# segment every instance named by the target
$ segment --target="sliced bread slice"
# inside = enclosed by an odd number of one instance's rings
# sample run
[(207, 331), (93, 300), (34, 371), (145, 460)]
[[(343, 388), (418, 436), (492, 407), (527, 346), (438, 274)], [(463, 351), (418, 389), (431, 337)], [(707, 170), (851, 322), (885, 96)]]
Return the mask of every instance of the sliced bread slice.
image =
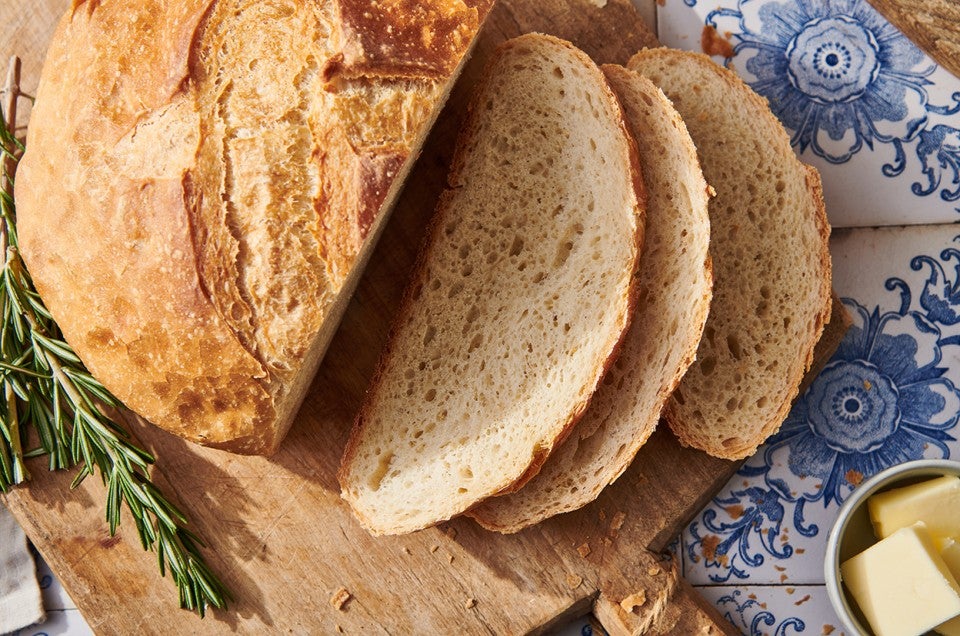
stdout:
[(459, 514), (483, 499), (518, 487), (532, 476), (581, 415), (626, 332), (635, 297), (635, 274), (643, 229), (642, 188), (635, 151), (617, 101), (595, 63), (567, 42), (533, 33), (505, 43), (493, 57), (476, 93), (454, 157), (447, 191), (443, 194), (425, 245), (376, 374), (356, 420), (339, 472), (342, 494), (363, 524), (376, 535), (414, 531)]
[(582, 420), (562, 445), (549, 458), (538, 475), (517, 492), (487, 500), (467, 513), (486, 528), (505, 532), (514, 532), (556, 514), (575, 510), (594, 500), (606, 486), (618, 478), (656, 427), (665, 402), (693, 360), (708, 313), (712, 283), (709, 254), (708, 187), (701, 172), (695, 148), (681, 118), (660, 90), (645, 78), (620, 66), (608, 65), (602, 69), (619, 98), (637, 146), (648, 198), (644, 247), (640, 262), (638, 303), (619, 357), (605, 376)]
[(627, 65), (660, 86), (682, 116), (697, 147), (706, 179), (717, 191), (710, 204), (711, 244), (715, 280), (710, 314), (695, 361), (667, 406), (665, 417), (680, 441), (722, 458), (737, 459), (749, 456), (768, 436), (778, 430), (795, 396), (831, 310), (831, 263), (828, 248), (829, 230), (818, 171), (798, 161), (791, 147), (789, 137), (764, 100), (733, 73), (699, 54), (659, 48), (640, 51)]

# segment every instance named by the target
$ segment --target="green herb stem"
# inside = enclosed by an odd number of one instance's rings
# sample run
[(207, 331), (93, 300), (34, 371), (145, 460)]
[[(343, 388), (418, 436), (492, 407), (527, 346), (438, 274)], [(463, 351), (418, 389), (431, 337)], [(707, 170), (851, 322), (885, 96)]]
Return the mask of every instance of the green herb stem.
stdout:
[[(154, 457), (134, 443), (128, 433), (107, 413), (121, 404), (84, 368), (81, 361), (64, 338), (38, 293), (19, 253), (13, 189), (16, 166), (25, 146), (13, 135), (14, 128), (18, 70), (11, 66), (6, 109), (0, 104), (0, 310), (0, 383), (4, 392), (0, 405), (0, 493), (31, 478), (24, 459), (46, 455), (51, 471), (74, 466), (78, 468), (72, 487), (78, 486), (87, 476), (99, 473), (107, 492), (105, 516), (112, 536), (120, 525), (122, 508), (129, 510), (144, 550), (156, 552), (160, 573), (165, 576), (168, 569), (178, 590), (180, 605), (203, 616), (209, 606), (224, 608), (231, 594), (207, 565), (200, 550), (204, 543), (187, 529), (188, 518), (158, 490), (149, 477)], [(34, 430), (40, 447), (25, 451), (28, 428)]]

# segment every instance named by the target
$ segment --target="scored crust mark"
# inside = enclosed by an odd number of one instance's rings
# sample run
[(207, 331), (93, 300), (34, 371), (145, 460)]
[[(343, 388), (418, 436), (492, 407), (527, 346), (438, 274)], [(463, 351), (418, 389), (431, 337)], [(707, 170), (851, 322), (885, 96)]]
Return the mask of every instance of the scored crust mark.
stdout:
[(339, 475), (345, 497), (365, 525), (375, 533), (408, 532), (459, 514), (485, 497), (514, 488), (534, 475), (556, 444), (573, 428), (623, 336), (633, 300), (633, 276), (643, 229), (635, 185), (636, 161), (615, 99), (595, 65), (573, 46), (545, 36), (529, 35), (509, 42), (498, 51), (478, 88), (453, 161), (454, 166), (394, 328), (348, 444)]
[[(337, 24), (334, 2), (312, 4), (310, 10), (293, 1), (249, 4), (235, 0), (218, 3), (208, 19), (196, 50), (197, 99), (204, 133), (196, 179), (198, 186), (198, 245), (204, 279), (218, 283), (210, 286), (217, 309), (253, 354), (281, 380), (296, 369), (350, 271), (369, 231), (424, 122), (441, 96), (443, 83), (430, 77), (393, 77), (373, 83), (363, 78), (326, 78), (324, 70), (337, 55), (349, 25)], [(412, 46), (406, 51), (413, 60), (419, 48)], [(393, 69), (381, 68), (381, 75), (389, 76)]]
[[(637, 144), (647, 195), (645, 246), (638, 266), (638, 299), (633, 319), (616, 362), (609, 368), (582, 419), (565, 442), (547, 460), (539, 474), (517, 492), (487, 500), (467, 513), (486, 528), (513, 533), (551, 516), (577, 509), (593, 500), (623, 472), (657, 425), (664, 403), (692, 361), (708, 311), (712, 283), (708, 251), (710, 230), (707, 206), (709, 189), (699, 166), (695, 148), (680, 117), (660, 90), (643, 78), (619, 66), (602, 67), (623, 108), (628, 127)], [(615, 516), (611, 528), (622, 522), (622, 513)]]
[[(318, 243), (318, 218), (314, 206), (322, 176), (312, 157), (314, 142), (310, 120), (319, 88), (319, 64), (315, 50), (301, 43), (330, 39), (330, 18), (312, 11), (299, 10), (291, 3), (259, 3), (242, 7), (240, 2), (218, 2), (198, 42), (196, 97), (203, 132), (198, 164), (192, 176), (198, 187), (198, 243), (201, 271), (219, 312), (245, 345), (274, 374), (285, 375), (296, 369), (323, 317), (335, 291), (325, 278)], [(288, 51), (282, 58), (277, 51)]]
[(697, 358), (667, 407), (666, 419), (682, 442), (723, 458), (736, 459), (750, 455), (762, 441), (778, 429), (797, 394), (800, 381), (812, 361), (813, 350), (830, 315), (831, 266), (828, 248), (829, 230), (817, 173), (796, 159), (786, 133), (762, 99), (732, 73), (698, 54), (655, 48), (637, 53), (628, 66), (652, 79), (671, 98), (687, 125), (700, 153), (704, 173), (718, 193), (710, 204), (712, 235), (711, 247), (715, 276), (714, 299)]

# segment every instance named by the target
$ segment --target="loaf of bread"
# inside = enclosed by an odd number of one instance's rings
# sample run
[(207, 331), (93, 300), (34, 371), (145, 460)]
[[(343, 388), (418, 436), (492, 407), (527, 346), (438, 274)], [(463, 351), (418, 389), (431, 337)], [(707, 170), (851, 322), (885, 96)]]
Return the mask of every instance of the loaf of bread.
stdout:
[(713, 301), (695, 363), (689, 370), (666, 408), (666, 419), (681, 441), (721, 458), (737, 459), (749, 456), (770, 435), (778, 429), (787, 414), (831, 312), (831, 263), (828, 247), (829, 230), (818, 172), (796, 159), (786, 132), (765, 101), (733, 73), (699, 54), (660, 48), (641, 51), (627, 65), (651, 79), (674, 102), (696, 145), (706, 179), (717, 191), (709, 206), (714, 277)]
[(710, 230), (707, 208), (708, 188), (699, 165), (695, 148), (678, 113), (658, 88), (641, 76), (620, 66), (608, 65), (602, 68), (623, 108), (630, 131), (636, 141), (647, 195), (645, 240), (638, 273), (638, 300), (633, 319), (617, 360), (608, 371), (580, 422), (561, 446), (548, 459), (538, 475), (517, 492), (487, 500), (467, 513), (485, 528), (513, 533), (551, 516), (580, 508), (593, 500), (626, 469), (658, 423), (665, 402), (694, 358), (708, 313), (712, 282), (708, 249)]
[(493, 0), (351, 0), (243, 2), (236, 0), (76, 0), (60, 23), (47, 56), (17, 182), (18, 224), (24, 258), (48, 307), (84, 363), (127, 406), (155, 424), (190, 440), (242, 453), (274, 452), (289, 426), (341, 316), (385, 214)]
[(578, 421), (624, 335), (634, 300), (634, 283), (643, 226), (642, 189), (634, 151), (617, 101), (595, 63), (570, 44), (548, 36), (531, 34), (506, 42), (493, 57), (476, 92), (455, 153), (449, 181), (375, 377), (359, 413), (339, 471), (342, 494), (363, 524), (376, 535), (408, 532), (448, 519), (489, 496), (517, 489), (534, 476), (550, 453)]

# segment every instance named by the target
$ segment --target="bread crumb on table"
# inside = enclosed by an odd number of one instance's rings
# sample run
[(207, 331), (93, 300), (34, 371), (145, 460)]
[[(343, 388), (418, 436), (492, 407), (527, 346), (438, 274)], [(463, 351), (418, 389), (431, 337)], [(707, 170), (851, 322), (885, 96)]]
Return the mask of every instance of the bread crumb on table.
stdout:
[(620, 603), (621, 608), (626, 612), (630, 613), (634, 612), (646, 602), (645, 592), (641, 590), (624, 598)]
[(590, 544), (585, 542), (578, 547), (577, 551), (582, 558), (586, 558), (591, 552)]
[(431, 553), (436, 553), (439, 549), (439, 545), (432, 545), (429, 550), (430, 550)]
[(650, 576), (655, 576), (661, 573), (662, 569), (658, 565), (654, 565), (649, 568), (648, 569), (647, 574)]
[(571, 573), (566, 575), (566, 581), (568, 585), (571, 589), (575, 589), (581, 585), (583, 581), (582, 577)]
[(476, 599), (472, 598), (468, 598), (463, 606), (467, 609), (471, 609), (476, 606), (477, 602)]
[(345, 605), (352, 597), (351, 593), (344, 587), (339, 587), (330, 599), (331, 606), (340, 611), (345, 611)]
[(612, 519), (610, 525), (610, 529), (611, 533), (615, 533), (623, 526), (626, 516), (624, 512), (620, 511), (615, 514)]
[(344, 631), (341, 625), (337, 624), (336, 623), (335, 628), (336, 632), (341, 634), (345, 632)]

